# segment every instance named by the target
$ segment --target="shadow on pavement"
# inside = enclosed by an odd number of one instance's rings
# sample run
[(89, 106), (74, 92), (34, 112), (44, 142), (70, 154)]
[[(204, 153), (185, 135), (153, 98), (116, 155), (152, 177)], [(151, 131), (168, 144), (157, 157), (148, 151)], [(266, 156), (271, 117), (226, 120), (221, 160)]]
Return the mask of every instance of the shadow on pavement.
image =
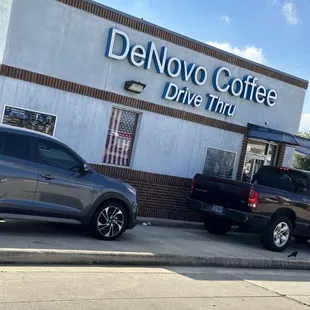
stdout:
[(212, 267), (210, 268), (194, 268), (166, 267), (165, 269), (191, 279), (199, 281), (250, 281), (279, 282), (277, 281), (286, 282), (309, 282), (309, 271), (270, 270), (256, 269), (239, 269), (217, 268)]
[[(245, 246), (254, 250), (263, 249), (261, 242), (261, 238), (259, 234), (255, 233), (244, 232), (232, 231), (224, 235), (213, 235), (206, 231), (200, 230), (193, 231), (191, 232), (199, 236), (204, 236), (209, 239), (220, 242), (228, 243), (231, 245), (241, 246)], [(296, 249), (305, 250), (310, 250), (310, 240), (306, 243), (297, 243), (293, 237), (289, 242), (288, 251), (292, 251)]]
[(80, 225), (68, 224), (54, 223), (50, 223), (30, 221), (21, 221), (7, 220), (7, 221), (0, 223), (0, 233), (4, 234), (18, 235), (22, 234), (23, 236), (30, 235), (28, 236), (40, 235), (45, 234), (50, 236), (51, 234), (55, 236), (72, 235), (80, 234), (81, 235), (85, 234), (84, 231)]

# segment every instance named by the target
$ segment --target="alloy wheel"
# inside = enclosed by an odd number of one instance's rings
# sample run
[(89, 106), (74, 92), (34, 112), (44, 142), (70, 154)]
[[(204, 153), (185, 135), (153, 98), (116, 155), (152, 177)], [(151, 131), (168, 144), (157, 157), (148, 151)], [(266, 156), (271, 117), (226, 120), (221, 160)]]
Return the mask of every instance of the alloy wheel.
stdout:
[(115, 236), (121, 232), (124, 226), (124, 215), (121, 209), (116, 206), (108, 206), (102, 210), (99, 214), (97, 218), (97, 227), (100, 234), (108, 238), (111, 238)]
[(290, 229), (286, 222), (281, 222), (275, 227), (273, 237), (274, 242), (277, 247), (281, 247), (285, 245), (289, 239), (290, 233)]

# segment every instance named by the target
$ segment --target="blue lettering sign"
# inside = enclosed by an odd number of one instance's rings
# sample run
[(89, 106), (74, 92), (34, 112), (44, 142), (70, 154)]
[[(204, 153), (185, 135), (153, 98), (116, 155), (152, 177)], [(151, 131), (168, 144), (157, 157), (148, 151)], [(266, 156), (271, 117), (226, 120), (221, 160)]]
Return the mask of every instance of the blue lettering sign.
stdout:
[[(157, 73), (161, 74), (165, 73), (168, 77), (175, 78), (179, 77), (183, 81), (188, 82), (190, 79), (196, 86), (202, 86), (207, 83), (208, 75), (208, 71), (204, 66), (193, 63), (187, 63), (187, 61), (174, 56), (168, 56), (168, 48), (164, 46), (158, 49), (154, 41), (148, 42), (147, 47), (137, 44), (129, 45), (131, 44), (129, 36), (122, 30), (111, 28), (109, 31), (105, 56), (115, 60), (122, 60), (128, 57), (128, 61), (132, 66), (141, 67), (149, 71), (153, 65)], [(220, 66), (214, 72), (212, 78), (212, 84), (214, 89), (221, 93), (227, 93), (233, 97), (238, 97), (258, 103), (263, 103), (269, 107), (273, 107), (276, 103), (278, 95), (274, 89), (267, 89), (263, 86), (258, 84), (258, 78), (251, 75), (245, 75), (242, 79), (238, 77), (233, 77), (230, 69), (224, 66)], [(163, 92), (162, 98), (198, 107), (202, 104), (202, 96), (190, 92), (187, 86), (179, 89), (177, 85), (173, 83), (167, 83)], [(230, 116), (235, 113), (236, 107), (221, 100), (221, 97), (209, 94), (206, 109), (212, 111)]]

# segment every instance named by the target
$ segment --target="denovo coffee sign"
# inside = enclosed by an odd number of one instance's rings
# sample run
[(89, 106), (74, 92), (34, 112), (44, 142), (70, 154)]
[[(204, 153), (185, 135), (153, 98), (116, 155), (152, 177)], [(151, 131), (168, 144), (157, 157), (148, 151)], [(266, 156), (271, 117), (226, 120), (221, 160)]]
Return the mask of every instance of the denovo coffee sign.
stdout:
[[(175, 56), (169, 55), (168, 48), (164, 46), (158, 47), (155, 42), (151, 41), (145, 46), (138, 44), (131, 44), (130, 38), (125, 32), (115, 28), (110, 28), (106, 51), (106, 57), (117, 60), (122, 60), (127, 59), (131, 65), (149, 70), (154, 67), (158, 74), (164, 74), (171, 78), (180, 78), (185, 82), (191, 82), (196, 85), (202, 87), (208, 82), (209, 76), (208, 69), (202, 65), (188, 62)], [(231, 71), (228, 67), (222, 66), (216, 69), (212, 74), (211, 79), (214, 90), (220, 93), (229, 93), (229, 95), (272, 107), (276, 104), (277, 96), (277, 92), (273, 89), (269, 89), (264, 86), (259, 84), (258, 78), (251, 75), (246, 75), (242, 77), (234, 77)], [(204, 101), (204, 95), (191, 92), (190, 86), (179, 86), (175, 83), (167, 82), (162, 92), (162, 99), (173, 101), (192, 106), (197, 108), (202, 106)], [(236, 111), (236, 105), (223, 101), (220, 95), (209, 93), (205, 95), (207, 99), (204, 108), (209, 111), (211, 111), (229, 116), (233, 116)], [(118, 45), (121, 41), (121, 47)]]

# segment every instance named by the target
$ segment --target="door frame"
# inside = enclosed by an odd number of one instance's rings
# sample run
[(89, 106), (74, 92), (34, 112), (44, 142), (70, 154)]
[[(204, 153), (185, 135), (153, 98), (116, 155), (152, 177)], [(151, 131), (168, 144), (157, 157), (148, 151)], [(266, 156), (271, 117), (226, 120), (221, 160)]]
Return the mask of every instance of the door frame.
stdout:
[[(274, 165), (276, 161), (278, 154), (280, 146), (280, 145), (276, 143), (271, 141), (267, 141), (259, 139), (248, 139), (248, 144), (252, 143), (251, 142), (251, 141), (259, 143), (264, 144), (267, 146), (267, 154), (258, 154), (246, 151), (244, 163), (242, 177), (244, 173), (244, 168), (247, 161), (250, 160), (254, 160), (253, 168), (252, 166), (250, 176), (252, 181), (252, 179), (254, 174), (253, 171), (255, 171), (256, 160), (262, 160), (264, 163), (264, 165)], [(268, 156), (269, 150), (271, 145), (277, 146), (276, 147), (276, 151), (272, 160), (270, 164), (268, 164), (269, 158), (269, 154)]]
[(250, 175), (250, 179), (251, 181), (254, 175), (255, 168), (257, 163), (256, 164), (256, 160), (260, 160), (264, 162), (264, 166), (266, 164), (267, 160), (266, 156), (262, 155), (252, 154), (254, 153), (248, 153), (248, 154), (245, 159), (245, 163), (249, 161), (253, 161), (251, 168)]

